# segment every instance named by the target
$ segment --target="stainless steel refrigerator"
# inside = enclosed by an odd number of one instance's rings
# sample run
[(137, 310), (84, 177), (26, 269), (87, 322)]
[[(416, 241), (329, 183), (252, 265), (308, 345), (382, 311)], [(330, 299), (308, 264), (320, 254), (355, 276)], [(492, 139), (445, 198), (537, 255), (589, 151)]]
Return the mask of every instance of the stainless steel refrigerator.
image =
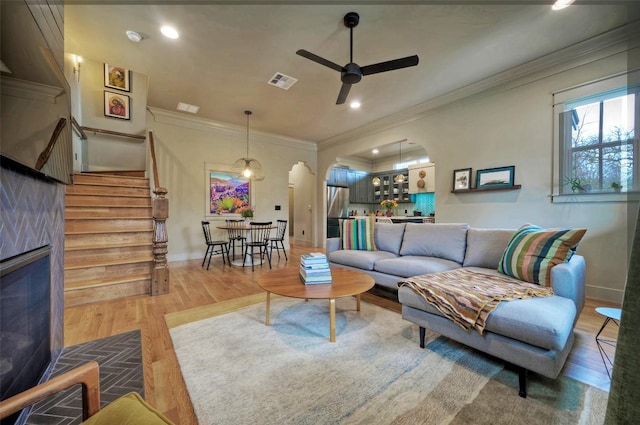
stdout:
[(349, 188), (345, 187), (331, 186), (327, 186), (327, 237), (338, 237), (340, 234), (340, 219), (349, 219)]

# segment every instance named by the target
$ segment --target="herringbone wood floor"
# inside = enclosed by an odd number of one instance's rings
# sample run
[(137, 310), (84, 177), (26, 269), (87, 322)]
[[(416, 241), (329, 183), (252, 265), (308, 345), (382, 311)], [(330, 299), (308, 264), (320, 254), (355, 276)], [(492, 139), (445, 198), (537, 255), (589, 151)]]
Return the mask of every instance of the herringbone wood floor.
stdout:
[[(228, 304), (241, 297), (263, 292), (257, 285), (258, 276), (270, 270), (267, 265), (255, 269), (223, 266), (220, 257), (214, 257), (209, 271), (201, 267), (201, 260), (190, 260), (170, 263), (170, 294), (155, 297), (143, 296), (65, 308), (65, 347), (137, 329), (141, 329), (146, 399), (176, 423), (186, 425), (197, 424), (180, 371), (164, 317), (168, 313), (179, 312), (224, 301)], [(595, 335), (604, 320), (593, 309), (599, 305), (614, 306), (593, 300), (587, 300), (587, 304), (580, 317), (577, 327), (577, 341), (562, 373), (579, 380), (608, 390), (609, 381), (594, 340)], [(300, 254), (320, 250), (309, 246), (293, 246), (288, 254), (290, 259), (286, 262), (283, 255), (280, 261), (274, 251), (273, 268), (298, 267)], [(362, 298), (399, 312), (399, 305), (388, 300), (366, 294)], [(606, 337), (616, 339), (615, 326), (607, 327)]]

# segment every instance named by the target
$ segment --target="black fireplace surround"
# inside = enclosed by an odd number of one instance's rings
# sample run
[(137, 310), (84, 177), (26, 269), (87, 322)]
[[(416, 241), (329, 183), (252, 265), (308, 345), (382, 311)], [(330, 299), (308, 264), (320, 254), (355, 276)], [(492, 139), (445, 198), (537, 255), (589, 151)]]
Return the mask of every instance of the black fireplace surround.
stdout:
[[(52, 359), (51, 339), (50, 266), (50, 246), (46, 246), (0, 261), (0, 399), (5, 399), (38, 384), (50, 367)], [(2, 425), (16, 423), (19, 418), (19, 413), (1, 421)]]

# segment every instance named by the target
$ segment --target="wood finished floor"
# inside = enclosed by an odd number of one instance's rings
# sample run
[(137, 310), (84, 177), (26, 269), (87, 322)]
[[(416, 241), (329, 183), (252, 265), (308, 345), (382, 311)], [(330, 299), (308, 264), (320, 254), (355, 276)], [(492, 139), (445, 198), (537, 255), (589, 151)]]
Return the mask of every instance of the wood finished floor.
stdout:
[[(148, 402), (156, 407), (177, 424), (188, 425), (197, 424), (172, 346), (165, 315), (172, 313), (167, 320), (172, 326), (206, 317), (216, 310), (225, 311), (241, 307), (248, 301), (258, 299), (263, 292), (257, 285), (257, 280), (262, 273), (269, 271), (268, 266), (259, 267), (253, 272), (248, 268), (223, 265), (220, 257), (214, 257), (209, 271), (201, 267), (201, 260), (189, 260), (169, 263), (170, 271), (170, 294), (155, 297), (143, 296), (65, 308), (65, 347), (137, 329), (141, 330), (144, 365), (145, 394)], [(604, 320), (594, 309), (598, 306), (620, 306), (588, 299), (586, 305), (579, 319), (576, 329), (576, 343), (562, 373), (580, 381), (608, 390), (610, 382), (603, 364), (594, 339)], [(313, 247), (297, 245), (290, 249), (288, 262), (274, 254), (273, 268), (298, 267), (300, 254), (321, 250)], [(400, 311), (399, 304), (370, 294), (364, 294), (362, 299), (396, 311)], [(609, 325), (602, 335), (615, 340), (617, 333), (615, 325)], [(254, 295), (248, 299), (243, 297)]]

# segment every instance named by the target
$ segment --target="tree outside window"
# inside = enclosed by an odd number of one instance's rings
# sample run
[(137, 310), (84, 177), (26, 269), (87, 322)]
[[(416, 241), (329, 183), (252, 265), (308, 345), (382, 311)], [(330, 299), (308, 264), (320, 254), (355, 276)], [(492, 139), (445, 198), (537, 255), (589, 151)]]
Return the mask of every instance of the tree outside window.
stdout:
[(561, 116), (561, 144), (564, 157), (562, 164), (564, 178), (563, 193), (621, 191), (632, 191), (637, 186), (638, 164), (637, 152), (638, 142), (636, 138), (635, 125), (639, 118), (638, 89), (629, 90), (625, 88), (580, 100), (565, 103), (565, 111)]

